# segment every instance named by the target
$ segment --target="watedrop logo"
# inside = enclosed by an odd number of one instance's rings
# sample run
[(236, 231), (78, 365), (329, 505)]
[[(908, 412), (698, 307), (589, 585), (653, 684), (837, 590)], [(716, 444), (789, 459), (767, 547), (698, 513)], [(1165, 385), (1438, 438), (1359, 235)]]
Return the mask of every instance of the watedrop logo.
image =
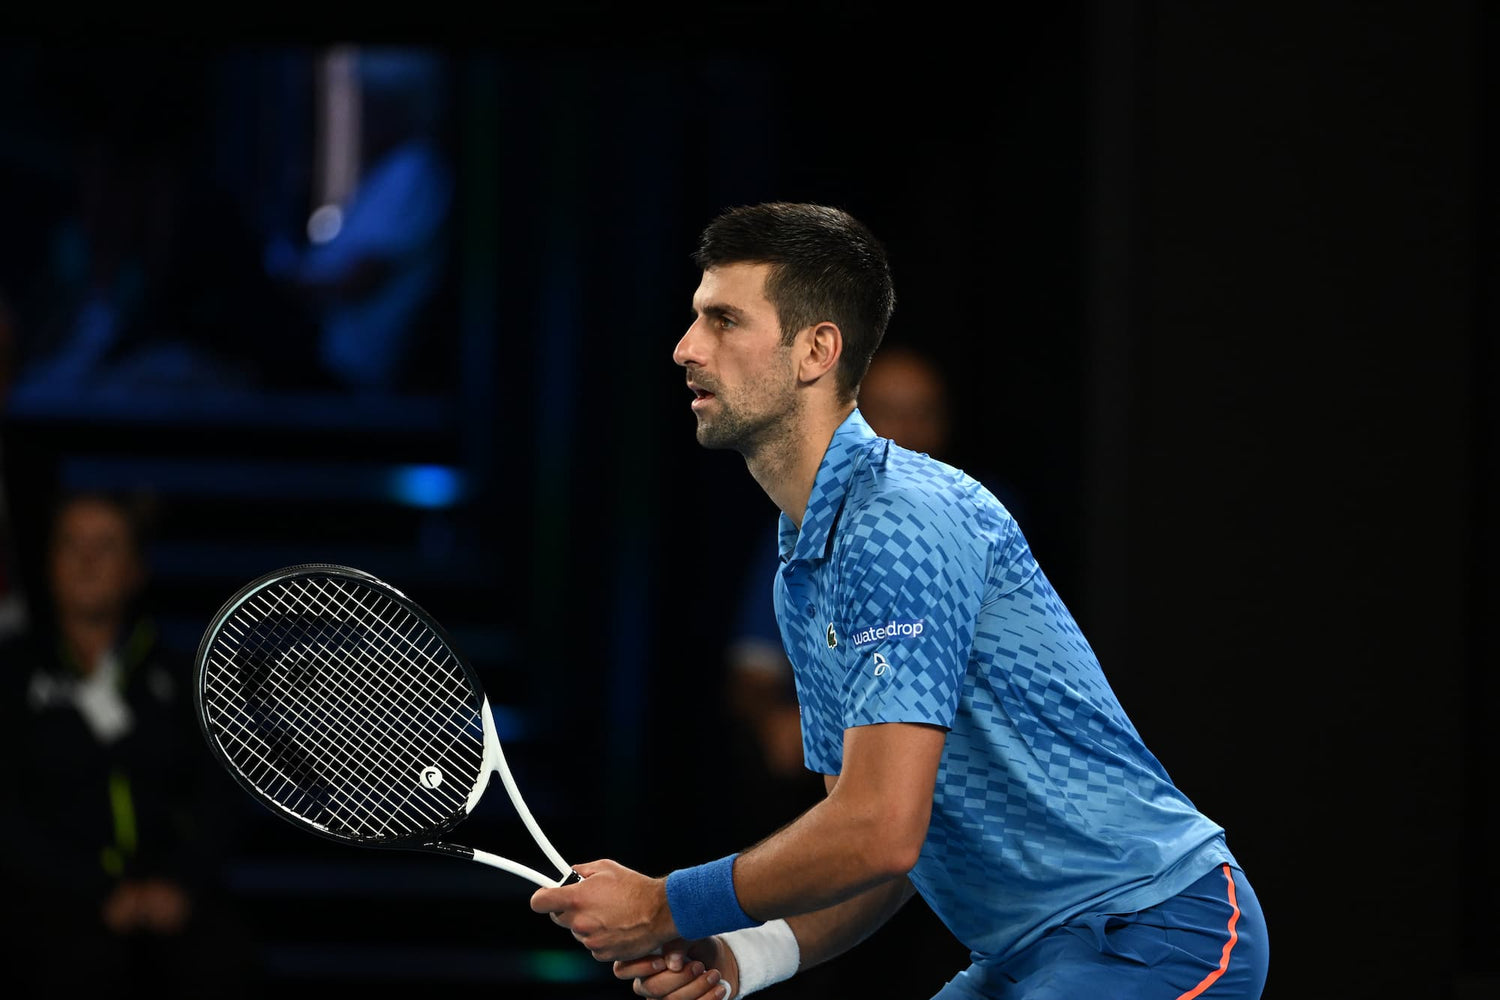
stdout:
[(849, 637), (855, 648), (857, 648), (887, 639), (913, 638), (922, 634), (925, 628), (924, 619), (898, 619), (854, 632)]

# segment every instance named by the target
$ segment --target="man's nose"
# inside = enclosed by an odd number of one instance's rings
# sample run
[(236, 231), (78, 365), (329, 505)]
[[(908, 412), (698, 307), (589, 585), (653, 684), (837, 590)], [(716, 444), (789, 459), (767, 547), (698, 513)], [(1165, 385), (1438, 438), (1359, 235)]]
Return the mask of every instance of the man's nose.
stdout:
[(682, 336), (673, 351), (673, 361), (680, 366), (686, 366), (691, 363), (701, 363), (701, 358), (699, 354), (699, 339), (697, 335), (700, 321), (695, 321)]

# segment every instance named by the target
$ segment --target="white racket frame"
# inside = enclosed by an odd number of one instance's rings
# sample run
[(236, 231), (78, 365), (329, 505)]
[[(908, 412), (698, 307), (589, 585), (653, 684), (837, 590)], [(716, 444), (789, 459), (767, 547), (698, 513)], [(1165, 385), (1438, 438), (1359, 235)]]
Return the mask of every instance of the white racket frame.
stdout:
[(470, 815), (476, 808), (487, 787), (492, 773), (498, 773), (512, 803), (537, 844), (559, 870), (560, 877), (550, 877), (528, 866), (496, 854), (473, 848), (473, 860), (525, 878), (540, 886), (549, 888), (558, 886), (574, 875), (571, 868), (543, 832), (522, 797), (507, 763), (499, 739), (487, 694), (483, 700), (481, 711), (484, 743), (481, 778), (470, 792), (465, 808)]

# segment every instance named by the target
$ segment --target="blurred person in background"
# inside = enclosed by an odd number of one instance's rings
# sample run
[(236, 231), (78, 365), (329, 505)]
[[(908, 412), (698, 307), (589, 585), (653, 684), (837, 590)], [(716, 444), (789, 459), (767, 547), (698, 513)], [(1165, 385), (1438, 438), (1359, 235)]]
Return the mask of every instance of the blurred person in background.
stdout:
[(261, 272), (259, 243), (211, 171), (206, 126), (215, 114), (209, 59), (178, 53), (150, 61), (125, 51), (91, 50), (76, 66), (71, 62), (41, 80), (43, 106), (59, 123), (58, 159), (67, 165), (64, 204), (41, 233), (43, 266), (27, 305), (15, 392), (16, 403), (70, 407), (102, 394), (136, 405), (181, 393), (221, 394), (226, 389), (251, 389), (266, 376), (266, 355), (286, 356), (287, 345), (307, 339), (308, 324), (293, 308), (286, 293)]
[(16, 774), (0, 792), (6, 820), (0, 824), (0, 853), (25, 958), (11, 970), (38, 991), (98, 990), (102, 995), (169, 997), (242, 995), (250, 984), (248, 943), (219, 897), (219, 861), (226, 830), (193, 712), (188, 666), (165, 650), (143, 601), (147, 574), (142, 545), (143, 505), (101, 494), (81, 493), (65, 497), (55, 509), (47, 549), (48, 607), (37, 608), (33, 628), (0, 648), (0, 743)]
[(375, 47), (357, 51), (361, 164), (357, 184), (344, 203), (318, 209), (305, 240), (273, 235), (265, 253), (266, 272), (298, 297), (318, 326), (316, 353), (322, 375), (343, 388), (383, 391), (409, 389), (415, 372), (430, 359), (426, 341), (440, 333), (426, 326), (444, 283), (455, 181), (451, 164), (440, 138), (447, 92), (444, 67), (438, 55), (417, 49)]

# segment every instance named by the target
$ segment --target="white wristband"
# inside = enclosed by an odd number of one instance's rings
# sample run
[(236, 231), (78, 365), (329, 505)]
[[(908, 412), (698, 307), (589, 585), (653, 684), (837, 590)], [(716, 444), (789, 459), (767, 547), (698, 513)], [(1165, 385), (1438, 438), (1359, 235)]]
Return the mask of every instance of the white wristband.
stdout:
[(734, 954), (739, 972), (739, 983), (725, 998), (746, 996), (763, 988), (787, 979), (797, 972), (800, 964), (800, 949), (794, 933), (784, 919), (776, 919), (755, 927), (738, 930), (720, 935), (720, 939)]

